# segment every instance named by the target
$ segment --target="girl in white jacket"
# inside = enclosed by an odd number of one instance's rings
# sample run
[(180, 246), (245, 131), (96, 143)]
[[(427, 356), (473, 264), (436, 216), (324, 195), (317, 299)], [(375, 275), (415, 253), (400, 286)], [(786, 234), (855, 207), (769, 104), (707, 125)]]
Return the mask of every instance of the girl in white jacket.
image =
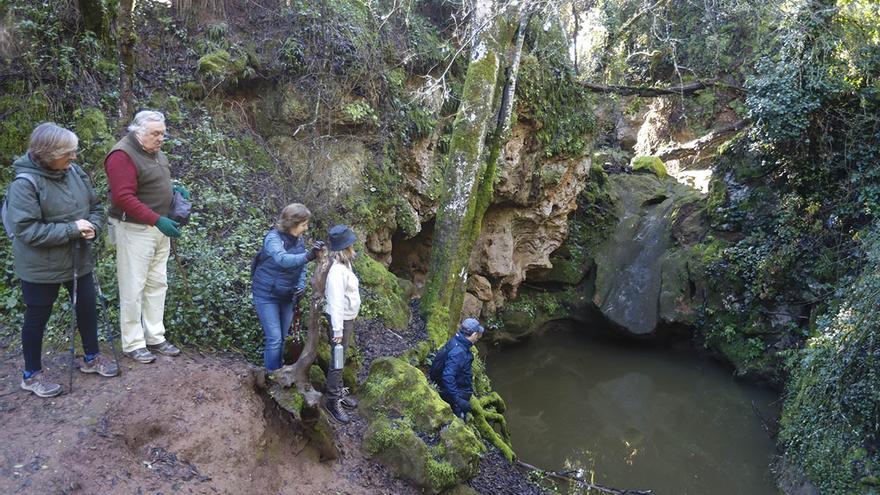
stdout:
[[(331, 346), (341, 342), (346, 358), (354, 330), (354, 321), (358, 314), (361, 302), (358, 279), (351, 266), (356, 254), (353, 246), (356, 240), (356, 234), (346, 225), (335, 225), (329, 231), (330, 268), (328, 272), (325, 288), (325, 312), (330, 323), (331, 336), (330, 334)], [(349, 417), (341, 407), (356, 408), (358, 403), (348, 395), (342, 385), (342, 370), (330, 367), (326, 379), (327, 389), (325, 405), (328, 412), (337, 420), (344, 423), (349, 421)]]

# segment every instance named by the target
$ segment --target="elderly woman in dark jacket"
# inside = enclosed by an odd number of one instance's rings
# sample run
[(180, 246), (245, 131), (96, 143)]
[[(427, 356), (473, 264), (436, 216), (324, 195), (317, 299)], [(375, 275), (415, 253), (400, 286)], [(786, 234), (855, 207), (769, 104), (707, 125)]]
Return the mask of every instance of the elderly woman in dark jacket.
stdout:
[(94, 263), (83, 241), (95, 238), (105, 220), (104, 213), (87, 174), (74, 161), (79, 140), (74, 133), (53, 123), (42, 123), (32, 132), (27, 153), (14, 162), (15, 177), (9, 187), (7, 196), (8, 220), (12, 227), (13, 239), (14, 272), (21, 281), (23, 299), (26, 307), (22, 329), (22, 345), (25, 364), (21, 388), (42, 397), (52, 397), (61, 393), (61, 386), (48, 380), (41, 371), (41, 350), (43, 334), (61, 285), (72, 295), (74, 283), (74, 261), (77, 265), (77, 294), (76, 317), (85, 355), (80, 370), (86, 373), (97, 373), (103, 376), (115, 376), (118, 372), (116, 365), (100, 354), (98, 345), (95, 290), (92, 275)]
[(311, 213), (303, 204), (293, 203), (288, 205), (282, 210), (275, 227), (266, 234), (262, 248), (255, 258), (252, 270), (252, 291), (255, 308), (264, 332), (264, 366), (269, 371), (274, 371), (282, 366), (283, 343), (292, 321), (294, 305), (304, 291), (307, 270), (305, 264), (315, 259), (317, 252), (323, 248), (323, 242), (318, 241), (307, 251), (302, 236), (308, 230)]

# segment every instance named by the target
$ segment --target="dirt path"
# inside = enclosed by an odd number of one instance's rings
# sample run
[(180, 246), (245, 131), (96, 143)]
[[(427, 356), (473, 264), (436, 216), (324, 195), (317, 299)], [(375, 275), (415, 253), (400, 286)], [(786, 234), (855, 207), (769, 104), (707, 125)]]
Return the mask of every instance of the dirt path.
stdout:
[[(189, 352), (177, 358), (161, 357), (152, 365), (141, 365), (127, 359), (121, 360), (123, 375), (110, 379), (76, 372), (73, 392), (45, 400), (19, 389), (21, 358), (16, 349), (6, 348), (0, 363), (0, 422), (3, 431), (0, 446), (0, 493), (66, 494), (201, 493), (306, 493), (310, 494), (419, 493), (414, 489), (390, 476), (384, 468), (362, 457), (356, 432), (339, 431), (344, 454), (339, 461), (322, 463), (300, 434), (271, 401), (258, 391), (259, 371), (236, 356), (203, 356)], [(46, 372), (66, 385), (66, 354), (56, 352), (45, 357)]]

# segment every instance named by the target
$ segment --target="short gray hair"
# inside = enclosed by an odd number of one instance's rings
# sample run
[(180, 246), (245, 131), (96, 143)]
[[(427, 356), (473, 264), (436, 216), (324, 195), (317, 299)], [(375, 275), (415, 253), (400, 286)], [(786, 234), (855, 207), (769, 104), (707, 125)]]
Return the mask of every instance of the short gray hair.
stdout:
[(137, 113), (131, 123), (127, 128), (129, 132), (134, 132), (139, 136), (143, 136), (146, 130), (147, 124), (153, 122), (165, 123), (165, 117), (161, 112), (150, 110), (144, 110)]
[(46, 122), (40, 124), (32, 131), (29, 143), (28, 152), (34, 160), (43, 165), (76, 151), (78, 147), (78, 138), (75, 133), (52, 122)]

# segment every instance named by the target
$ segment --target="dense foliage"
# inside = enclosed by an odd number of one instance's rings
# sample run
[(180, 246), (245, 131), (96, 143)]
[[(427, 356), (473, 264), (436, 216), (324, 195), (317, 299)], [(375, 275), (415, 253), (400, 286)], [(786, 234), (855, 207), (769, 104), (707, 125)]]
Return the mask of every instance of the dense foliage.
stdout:
[(880, 294), (880, 239), (876, 225), (866, 242), (867, 260), (862, 275), (849, 289), (843, 300), (817, 322), (817, 329), (806, 347), (792, 363), (792, 376), (782, 420), (782, 438), (788, 454), (801, 464), (825, 494), (848, 494), (857, 491), (874, 494), (880, 487), (880, 383), (880, 309), (876, 303)]
[[(876, 264), (862, 262), (865, 250), (859, 237), (877, 230), (871, 222), (878, 214), (880, 115), (880, 16), (876, 3), (858, 1), (791, 1), (771, 18), (779, 27), (755, 64), (754, 74), (749, 78), (747, 105), (754, 124), (750, 132), (723, 150), (710, 193), (709, 211), (716, 234), (705, 246), (703, 253), (717, 297), (707, 309), (705, 327), (707, 340), (730, 356), (741, 371), (777, 374), (788, 356), (793, 379), (787, 386), (786, 420), (782, 432), (789, 452), (824, 493), (869, 493), (877, 474), (876, 401), (862, 399), (877, 396), (875, 331), (868, 308), (876, 305), (876, 294), (870, 289)], [(803, 351), (796, 350), (808, 336), (810, 345)], [(871, 240), (867, 251), (877, 249)], [(851, 284), (860, 272), (859, 283)]]

